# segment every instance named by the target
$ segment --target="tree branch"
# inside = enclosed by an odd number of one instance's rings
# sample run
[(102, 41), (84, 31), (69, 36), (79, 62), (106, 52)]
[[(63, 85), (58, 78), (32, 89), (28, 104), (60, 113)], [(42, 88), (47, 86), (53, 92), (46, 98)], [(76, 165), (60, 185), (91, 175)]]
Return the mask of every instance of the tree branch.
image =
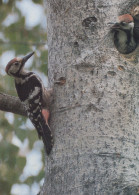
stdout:
[(8, 112), (12, 112), (12, 113), (21, 115), (26, 116), (27, 116), (27, 114), (25, 110), (24, 104), (20, 101), (18, 97), (13, 96), (1, 93), (0, 94), (0, 110)]

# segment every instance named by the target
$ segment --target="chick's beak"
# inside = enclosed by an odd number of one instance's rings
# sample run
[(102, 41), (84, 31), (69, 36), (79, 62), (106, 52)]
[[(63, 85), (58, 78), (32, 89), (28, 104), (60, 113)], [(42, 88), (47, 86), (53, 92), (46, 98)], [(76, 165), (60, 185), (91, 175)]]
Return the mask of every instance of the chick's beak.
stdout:
[(112, 25), (111, 28), (112, 29), (120, 29), (120, 24), (118, 23), (114, 23), (113, 27)]
[(25, 64), (28, 59), (35, 53), (33, 52), (30, 53), (22, 58), (22, 64)]

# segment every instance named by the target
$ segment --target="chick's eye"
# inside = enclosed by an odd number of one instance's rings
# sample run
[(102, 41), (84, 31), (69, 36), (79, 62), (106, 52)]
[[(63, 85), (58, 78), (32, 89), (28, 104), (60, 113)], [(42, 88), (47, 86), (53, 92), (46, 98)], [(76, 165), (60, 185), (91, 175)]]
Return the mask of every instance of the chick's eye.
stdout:
[(121, 22), (122, 25), (126, 25), (126, 22)]

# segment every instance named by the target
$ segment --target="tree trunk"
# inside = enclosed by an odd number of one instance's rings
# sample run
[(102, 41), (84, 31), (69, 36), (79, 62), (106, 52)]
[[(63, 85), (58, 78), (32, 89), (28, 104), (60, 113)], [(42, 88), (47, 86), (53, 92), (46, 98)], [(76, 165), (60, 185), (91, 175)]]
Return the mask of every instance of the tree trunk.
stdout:
[[(128, 195), (137, 194), (139, 183), (139, 111), (138, 102), (139, 84), (138, 80), (139, 76), (139, 68), (137, 60), (132, 60), (131, 54), (126, 56), (119, 54), (114, 46), (108, 23), (116, 20), (119, 15), (129, 12), (132, 7), (138, 1), (115, 0), (47, 0), (48, 37), (49, 59), (49, 80), (50, 84), (54, 89), (54, 102), (52, 108), (50, 125), (54, 133), (54, 140), (55, 142), (53, 150), (50, 156), (46, 156), (46, 172), (45, 183), (41, 193), (44, 195), (85, 195)], [(53, 83), (57, 81), (65, 77), (66, 83), (62, 85)]]

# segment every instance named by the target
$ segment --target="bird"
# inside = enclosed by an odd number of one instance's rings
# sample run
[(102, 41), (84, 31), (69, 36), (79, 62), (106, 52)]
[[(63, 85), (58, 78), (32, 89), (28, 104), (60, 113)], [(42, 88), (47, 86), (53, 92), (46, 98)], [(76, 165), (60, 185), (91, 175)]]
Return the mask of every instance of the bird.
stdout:
[(22, 58), (18, 58), (16, 57), (8, 62), (8, 63), (5, 69), (6, 73), (10, 76), (14, 77), (15, 82), (15, 86), (19, 99), (24, 103), (27, 114), (32, 123), (36, 129), (38, 133), (38, 138), (42, 138), (45, 148), (46, 153), (49, 155), (52, 149), (53, 145), (53, 138), (51, 130), (49, 126), (48, 121), (50, 113), (48, 109), (50, 97), (52, 96), (52, 90), (46, 90), (40, 77), (33, 72), (27, 71), (24, 68), (25, 64), (30, 57), (34, 55), (33, 51)]
[(124, 54), (128, 54), (132, 52), (136, 49), (137, 45), (137, 41), (135, 37), (134, 30), (134, 22), (133, 17), (129, 14), (125, 14), (120, 16), (119, 17), (119, 22), (114, 24), (111, 28), (113, 33), (114, 33), (114, 43), (116, 48), (120, 53)]

